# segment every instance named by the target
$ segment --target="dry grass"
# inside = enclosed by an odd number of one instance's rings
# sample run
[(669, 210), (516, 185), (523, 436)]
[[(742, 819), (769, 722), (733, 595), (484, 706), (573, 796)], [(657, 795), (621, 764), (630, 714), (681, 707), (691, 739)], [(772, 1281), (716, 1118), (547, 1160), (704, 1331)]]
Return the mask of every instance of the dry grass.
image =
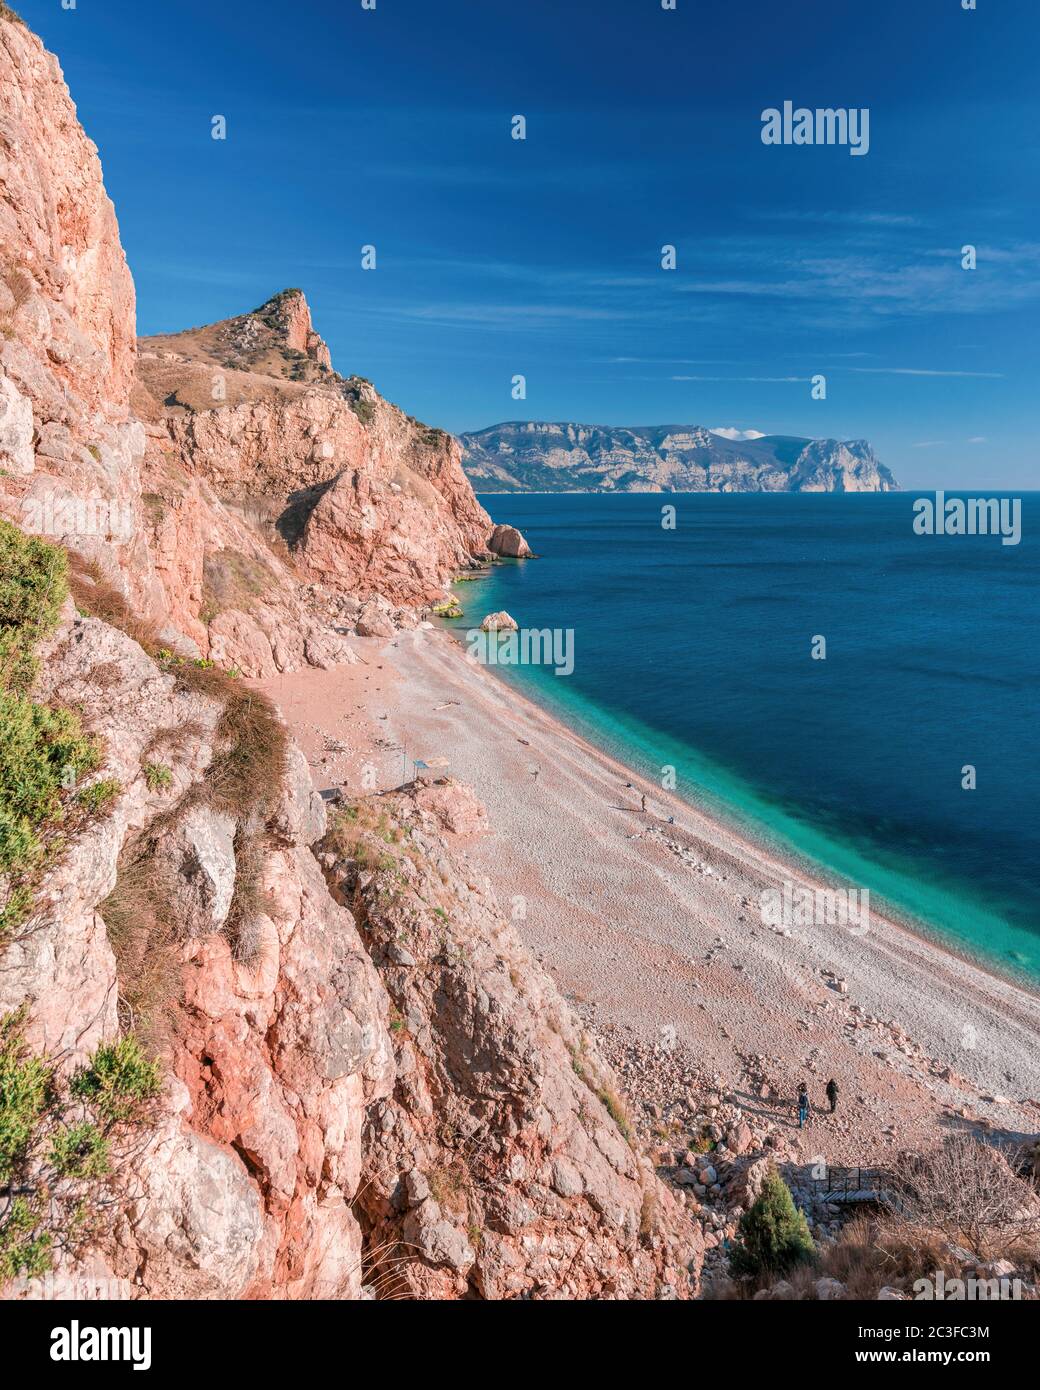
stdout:
[(226, 549), (206, 554), (204, 562), (203, 606), (199, 618), (208, 623), (219, 613), (229, 608), (249, 612), (256, 600), (272, 589), (277, 582), (275, 575), (268, 566), (242, 552)]
[(211, 806), (241, 820), (252, 817), (267, 818), (276, 806), (288, 766), (288, 735), (273, 705), (266, 697), (241, 685), (227, 675), (210, 671), (208, 675), (220, 674), (225, 682), (225, 704), (216, 732), (219, 750), (206, 774), (205, 784), (207, 800)]
[(173, 911), (174, 895), (169, 871), (156, 859), (149, 846), (137, 846), (122, 857), (114, 890), (98, 907), (116, 960), (121, 1024), (127, 1030), (134, 1030), (151, 1056), (161, 1051), (169, 1038), (173, 1013), (179, 994), (178, 923)]
[(470, 1184), (470, 1173), (464, 1157), (458, 1154), (431, 1168), (426, 1175), (431, 1194), (441, 1207), (456, 1214), (465, 1213), (468, 1207), (468, 1192)]
[(99, 566), (71, 549), (68, 553), (69, 561), (69, 588), (78, 609), (118, 629), (139, 643), (146, 652), (153, 657), (160, 648), (159, 625), (156, 621), (142, 618), (135, 614), (127, 601), (119, 591), (106, 581)]
[(222, 931), (229, 943), (235, 959), (256, 970), (265, 962), (264, 945), (257, 929), (257, 920), (263, 909), (262, 887), (264, 866), (271, 847), (270, 839), (266, 833), (240, 830), (236, 833), (234, 845), (236, 871), (232, 900)]

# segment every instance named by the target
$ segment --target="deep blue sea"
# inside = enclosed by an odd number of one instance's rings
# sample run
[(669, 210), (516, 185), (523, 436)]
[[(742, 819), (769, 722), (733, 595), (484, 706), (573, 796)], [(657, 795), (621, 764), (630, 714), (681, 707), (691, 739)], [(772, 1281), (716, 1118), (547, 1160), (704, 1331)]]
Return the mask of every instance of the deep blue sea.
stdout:
[[(575, 670), (563, 678), (542, 667), (500, 668), (500, 673), (607, 751), (658, 781), (664, 764), (677, 768), (677, 795), (736, 822), (758, 838), (822, 867), (833, 880), (870, 889), (873, 900), (991, 966), (1040, 987), (1040, 493), (1023, 496), (1021, 544), (1004, 547), (998, 537), (918, 536), (911, 524), (914, 493), (877, 495), (781, 494), (490, 495), (480, 498), (494, 519), (519, 526), (540, 559), (497, 566), (487, 578), (457, 586), (467, 628), (493, 609), (506, 609), (522, 627), (574, 629)], [(676, 529), (662, 529), (662, 506), (676, 507)], [(976, 790), (962, 789), (962, 767), (976, 768)], [(826, 637), (826, 660), (810, 658), (815, 636)]]

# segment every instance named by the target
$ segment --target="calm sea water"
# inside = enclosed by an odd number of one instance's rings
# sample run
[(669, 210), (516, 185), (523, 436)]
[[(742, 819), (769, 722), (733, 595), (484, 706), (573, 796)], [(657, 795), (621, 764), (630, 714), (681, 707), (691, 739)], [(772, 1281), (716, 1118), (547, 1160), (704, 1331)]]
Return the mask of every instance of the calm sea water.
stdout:
[[(522, 626), (574, 629), (575, 669), (567, 678), (535, 666), (500, 670), (592, 741), (657, 780), (665, 763), (677, 767), (679, 796), (728, 817), (758, 837), (821, 867), (837, 882), (870, 889), (873, 899), (992, 965), (1040, 986), (1040, 620), (1040, 493), (1023, 497), (1022, 543), (1005, 547), (995, 537), (920, 537), (911, 532), (913, 495), (752, 495), (484, 496), (491, 517), (518, 525), (541, 559), (503, 564), (486, 579), (457, 586), (468, 626), (491, 610), (505, 608)], [(662, 530), (661, 508), (676, 505), (676, 530)], [(977, 790), (962, 790), (962, 766), (977, 769)], [(826, 637), (826, 661), (809, 656), (815, 635)]]

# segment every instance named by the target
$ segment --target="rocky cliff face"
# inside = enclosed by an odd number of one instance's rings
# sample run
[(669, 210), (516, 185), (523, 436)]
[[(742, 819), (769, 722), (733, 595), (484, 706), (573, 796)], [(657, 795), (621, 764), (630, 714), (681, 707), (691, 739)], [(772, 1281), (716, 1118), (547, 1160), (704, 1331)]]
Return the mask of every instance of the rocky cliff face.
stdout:
[(174, 447), (176, 465), (190, 476), (206, 479), (226, 508), (250, 511), (269, 540), (286, 548), (299, 574), (367, 598), (379, 594), (396, 604), (425, 604), (441, 596), (454, 573), (485, 552), (492, 527), (464, 476), (457, 441), (441, 431), (424, 427), (381, 398), (367, 380), (333, 373), (327, 348), (312, 328), (308, 306), (300, 290), (286, 290), (253, 312), (205, 328), (141, 341), (139, 371), (143, 385), (159, 405)]
[(896, 491), (896, 481), (865, 441), (815, 440), (773, 435), (736, 442), (698, 426), (669, 426), (634, 428), (593, 426), (570, 423), (512, 422), (461, 436), (465, 469), (478, 491), (631, 491), (725, 491)]
[(479, 831), (487, 817), (468, 789), (443, 779), (352, 806), (340, 815), (317, 851), (336, 899), (349, 906), (389, 997), (396, 1077), (392, 1092), (370, 1108), (364, 1138), (364, 1181), (356, 1204), (372, 1239), (372, 1283), (387, 1295), (432, 1298), (459, 1297), (629, 1298), (686, 1297), (694, 1290), (704, 1248), (699, 1230), (640, 1153), (617, 1081), (589, 1037), (504, 917), (491, 890), (446, 844), (447, 830)]
[[(131, 1036), (161, 1062), (162, 1089), (146, 1125), (118, 1155), (105, 1203), (53, 1239), (54, 1190), (44, 1182), (46, 1148), (29, 1143), (39, 1124), (71, 1143), (61, 1106), (31, 1087), (26, 1139), (0, 1154), (0, 1181), (15, 1162), (30, 1197), (15, 1226), (7, 1190), (0, 1201), (0, 1271), (15, 1272), (5, 1296), (39, 1296), (39, 1273), (115, 1281), (132, 1297), (287, 1298), (689, 1295), (696, 1287), (701, 1247), (629, 1140), (615, 1084), (542, 971), (527, 956), (444, 838), (483, 819), (469, 792), (443, 781), (360, 807), (330, 830), (302, 757), (246, 676), (352, 659), (342, 630), (389, 631), (486, 543), (490, 529), (462, 474), (455, 443), (410, 421), (358, 379), (337, 378), (301, 295), (287, 291), (252, 314), (144, 347), (136, 378), (133, 293), (95, 151), (80, 129), (54, 57), (0, 10), (0, 512), (48, 544), (29, 547), (6, 525), (0, 554), (25, 572), (0, 574), (0, 715), (48, 783), (44, 809), (27, 809), (21, 766), (0, 758), (0, 1047), (5, 1065), (51, 1076), (53, 1095), (66, 1095), (99, 1050)], [(59, 1188), (89, 1184), (108, 1132), (67, 1147)], [(64, 750), (81, 723), (93, 751), (86, 780)], [(68, 547), (75, 605), (53, 560)], [(39, 664), (9, 661), (30, 633)], [(37, 632), (32, 583), (53, 613)], [(355, 827), (376, 826), (392, 867)]]
[(457, 442), (412, 420), (383, 400), (367, 381), (337, 377), (300, 291), (285, 291), (253, 313), (136, 347), (134, 292), (96, 150), (80, 127), (56, 60), (20, 22), (0, 25), (0, 188), (0, 513), (24, 528), (68, 545), (96, 565), (137, 610), (159, 621), (169, 644), (226, 662), (255, 677), (348, 658), (339, 632), (310, 611), (300, 581), (312, 580), (360, 598), (414, 606), (440, 598), (454, 573), (484, 553), (492, 527), (463, 475)]

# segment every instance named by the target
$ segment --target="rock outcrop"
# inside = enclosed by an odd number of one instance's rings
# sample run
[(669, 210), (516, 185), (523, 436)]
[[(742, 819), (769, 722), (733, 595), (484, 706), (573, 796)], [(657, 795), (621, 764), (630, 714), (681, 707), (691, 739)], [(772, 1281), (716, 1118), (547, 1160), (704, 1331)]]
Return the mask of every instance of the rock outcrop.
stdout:
[(482, 631), (487, 632), (510, 631), (518, 631), (518, 624), (506, 611), (498, 611), (485, 616), (480, 625)]
[(370, 1107), (364, 1138), (364, 1180), (356, 1204), (370, 1244), (369, 1282), (385, 1295), (433, 1298), (685, 1298), (696, 1292), (702, 1245), (699, 1231), (638, 1149), (616, 1080), (562, 998), (501, 913), (489, 884), (481, 884), (445, 841), (454, 826), (473, 834), (473, 797), (468, 788), (441, 778), (353, 805), (338, 817), (318, 851), (334, 895), (351, 909), (389, 996), (396, 1076), (393, 1092)]
[(533, 554), (525, 538), (515, 527), (499, 523), (495, 528), (488, 543), (488, 548), (492, 553), (511, 558), (531, 558)]
[(312, 328), (309, 309), (300, 290), (286, 290), (253, 312), (200, 329), (142, 341), (139, 367), (142, 383), (160, 409), (174, 447), (174, 469), (205, 480), (228, 509), (251, 515), (261, 533), (290, 557), (299, 576), (336, 586), (365, 599), (378, 594), (393, 603), (421, 605), (440, 597), (453, 575), (485, 553), (491, 526), (463, 474), (458, 443), (443, 431), (425, 428), (382, 399), (369, 382), (359, 377), (342, 378), (332, 371), (328, 350)]
[(252, 313), (167, 338), (136, 341), (134, 291), (95, 148), (81, 130), (57, 61), (23, 24), (0, 20), (0, 492), (0, 516), (77, 551), (142, 614), (161, 624), (167, 643), (257, 676), (351, 659), (342, 629), (316, 618), (301, 593), (301, 582), (316, 581), (365, 599), (380, 596), (393, 605), (422, 605), (441, 597), (454, 574), (485, 553), (491, 526), (461, 470), (459, 444), (439, 430), (428, 429), (384, 401), (367, 380), (337, 376), (300, 290), (284, 291)]
[(27, 1004), (26, 1042), (69, 1072), (100, 1042), (131, 1026), (157, 1049), (167, 1072), (166, 1094), (154, 1130), (120, 1176), (126, 1206), (95, 1252), (136, 1297), (355, 1297), (360, 1290), (362, 1232), (351, 1210), (362, 1164), (361, 1129), (367, 1106), (389, 1094), (394, 1072), (383, 991), (348, 912), (333, 903), (309, 846), (325, 832), (325, 814), (300, 753), (289, 747), (280, 770), (276, 736), (252, 752), (266, 762), (266, 796), (251, 784), (234, 786), (232, 769), (254, 720), (253, 697), (205, 667), (153, 660), (132, 638), (96, 619), (79, 617), (71, 605), (46, 649), (36, 699), (77, 708), (107, 750), (104, 772), (120, 789), (110, 813), (80, 833), (39, 884), (33, 914), (5, 945), (0, 984), (0, 1016)]
[(731, 439), (699, 426), (620, 427), (524, 421), (505, 423), (461, 436), (465, 471), (482, 492), (549, 491), (699, 492), (740, 491), (897, 491), (896, 481), (866, 441), (845, 441), (764, 435), (747, 439)]

